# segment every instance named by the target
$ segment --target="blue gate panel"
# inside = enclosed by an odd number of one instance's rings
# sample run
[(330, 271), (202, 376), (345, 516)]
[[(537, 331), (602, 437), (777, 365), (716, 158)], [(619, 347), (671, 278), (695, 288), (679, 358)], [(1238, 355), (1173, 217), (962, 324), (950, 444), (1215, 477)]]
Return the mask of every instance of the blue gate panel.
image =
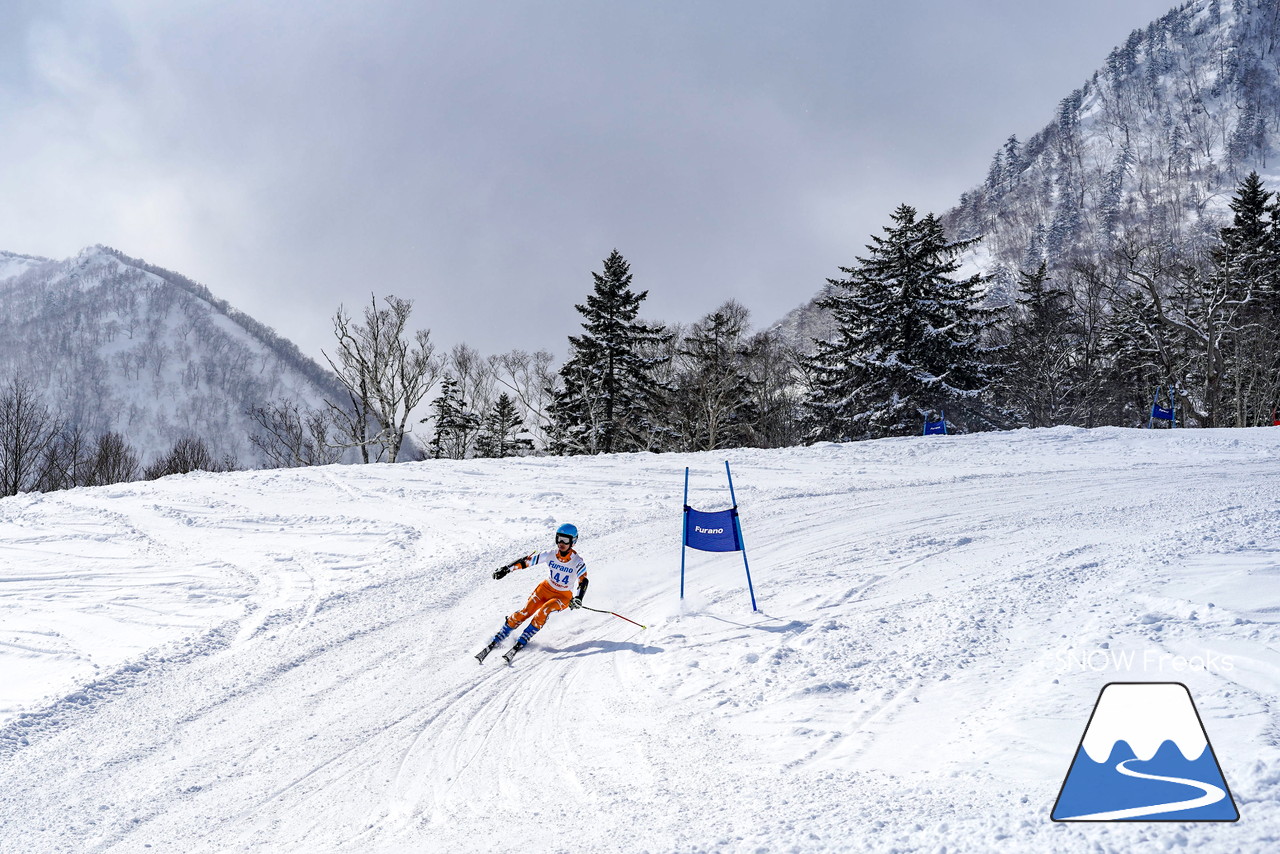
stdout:
[(687, 508), (685, 515), (685, 542), (688, 547), (711, 552), (731, 552), (740, 550), (739, 540), (736, 528), (736, 510), (732, 509), (714, 512), (705, 512)]

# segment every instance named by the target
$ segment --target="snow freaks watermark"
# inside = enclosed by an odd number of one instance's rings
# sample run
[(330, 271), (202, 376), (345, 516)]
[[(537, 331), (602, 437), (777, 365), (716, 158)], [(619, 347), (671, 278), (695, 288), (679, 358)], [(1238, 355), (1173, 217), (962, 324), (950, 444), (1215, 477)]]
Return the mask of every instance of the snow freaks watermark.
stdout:
[(1236, 669), (1232, 656), (1207, 651), (1187, 656), (1154, 649), (1136, 650), (1119, 650), (1103, 647), (1091, 649), (1066, 649), (1055, 653), (1060, 672), (1132, 672), (1136, 670), (1149, 673), (1177, 674), (1203, 672), (1226, 673)]

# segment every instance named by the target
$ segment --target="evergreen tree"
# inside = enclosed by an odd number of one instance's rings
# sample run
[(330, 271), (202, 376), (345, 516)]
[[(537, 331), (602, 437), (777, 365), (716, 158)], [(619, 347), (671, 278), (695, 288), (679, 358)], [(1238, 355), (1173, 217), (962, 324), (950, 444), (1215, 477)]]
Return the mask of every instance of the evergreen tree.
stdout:
[(805, 416), (801, 401), (802, 389), (809, 385), (805, 381), (803, 359), (798, 345), (786, 341), (778, 329), (757, 332), (746, 344), (748, 374), (753, 392), (747, 445), (754, 447), (775, 448), (795, 446), (803, 441)]
[(1046, 263), (1042, 262), (1035, 272), (1019, 271), (1018, 312), (1009, 325), (1009, 339), (1002, 355), (999, 385), (1003, 402), (1021, 422), (1031, 427), (1044, 427), (1064, 423), (1077, 378), (1076, 326), (1067, 291), (1051, 284)]
[(549, 408), (551, 448), (554, 453), (608, 453), (651, 449), (653, 436), (661, 427), (656, 421), (664, 391), (654, 379), (654, 372), (665, 359), (658, 351), (670, 337), (663, 326), (637, 321), (639, 308), (649, 291), (634, 292), (629, 264), (615, 248), (604, 262), (603, 273), (593, 273), (594, 289), (584, 304), (574, 306), (583, 317), (583, 335), (570, 337), (570, 357), (561, 370), (563, 384)]
[(1157, 312), (1149, 295), (1138, 289), (1116, 297), (1103, 332), (1103, 347), (1106, 355), (1104, 376), (1097, 393), (1103, 400), (1093, 403), (1103, 422), (1125, 426), (1146, 426), (1154, 391), (1157, 387), (1168, 388), (1172, 386)]
[(1265, 423), (1276, 404), (1278, 360), (1277, 349), (1280, 344), (1280, 226), (1272, 193), (1266, 190), (1256, 171), (1242, 180), (1230, 204), (1233, 214), (1232, 223), (1220, 230), (1220, 244), (1210, 251), (1213, 270), (1208, 282), (1209, 297), (1200, 301), (1206, 305), (1204, 324), (1206, 331), (1218, 333), (1208, 337), (1207, 376), (1212, 380), (1210, 406), (1212, 426), (1250, 426)]
[(1268, 256), (1275, 251), (1275, 224), (1271, 218), (1274, 208), (1272, 201), (1274, 194), (1266, 189), (1257, 172), (1252, 172), (1242, 180), (1230, 205), (1233, 215), (1231, 224), (1220, 230), (1221, 246), (1211, 253), (1220, 267), (1229, 267), (1231, 273), (1240, 278), (1258, 280), (1268, 273), (1274, 275), (1273, 271), (1265, 269)]
[(1011, 135), (1006, 141), (1002, 150), (1001, 193), (1009, 192), (1016, 186), (1024, 166), (1021, 150), (1021, 144), (1015, 135)]
[(435, 421), (435, 428), (430, 446), (431, 455), (436, 458), (465, 459), (480, 425), (480, 418), (465, 405), (457, 378), (447, 374), (442, 383), (441, 393), (431, 405)]
[(1075, 202), (1075, 191), (1070, 175), (1064, 172), (1058, 181), (1058, 198), (1053, 218), (1045, 238), (1045, 255), (1051, 261), (1057, 263), (1070, 256), (1081, 221), (1080, 211)]
[(525, 427), (524, 420), (516, 405), (504, 391), (481, 421), (480, 432), (475, 441), (476, 455), (480, 457), (503, 458), (516, 455), (521, 452), (533, 451), (533, 443)]
[[(1179, 281), (1187, 273), (1178, 256), (1166, 247), (1152, 244), (1131, 235), (1112, 251), (1107, 276), (1112, 283), (1108, 303), (1109, 311), (1102, 342), (1104, 378), (1098, 387), (1104, 396), (1104, 408), (1112, 412), (1103, 423), (1146, 424), (1153, 390), (1177, 388), (1179, 408), (1185, 413), (1194, 409), (1189, 392), (1193, 384), (1195, 348), (1188, 340), (1192, 325), (1186, 310), (1177, 297)], [(1136, 407), (1137, 421), (1129, 408)]]
[(919, 220), (913, 207), (902, 205), (892, 214), (892, 225), (884, 228), (885, 236), (872, 236), (868, 258), (858, 258), (859, 266), (841, 269), (849, 278), (829, 281), (832, 289), (822, 302), (836, 320), (837, 332), (831, 340), (819, 342), (811, 361), (813, 385), (810, 409), (814, 422), (813, 439), (873, 438), (918, 433), (924, 412), (945, 408), (949, 420), (963, 428), (976, 429), (992, 425), (982, 397), (991, 382), (993, 352), (982, 341), (997, 312), (980, 306), (985, 278), (977, 275), (958, 281), (950, 277), (958, 270), (957, 255), (976, 241), (947, 242), (941, 223), (931, 214)]
[(685, 449), (696, 451), (741, 446), (748, 441), (755, 416), (754, 400), (762, 382), (751, 377), (750, 364), (753, 354), (746, 340), (749, 313), (743, 305), (731, 300), (695, 324), (678, 348), (680, 369), (673, 395), (673, 418)]
[(1005, 172), (1002, 151), (997, 150), (989, 167), (985, 185), (985, 189), (997, 199), (1003, 194), (1003, 179)]
[(1105, 246), (1113, 243), (1123, 222), (1123, 212), (1124, 182), (1131, 165), (1132, 159), (1130, 146), (1126, 141), (1114, 166), (1108, 173), (1103, 188), (1102, 197), (1099, 202), (1100, 238)]

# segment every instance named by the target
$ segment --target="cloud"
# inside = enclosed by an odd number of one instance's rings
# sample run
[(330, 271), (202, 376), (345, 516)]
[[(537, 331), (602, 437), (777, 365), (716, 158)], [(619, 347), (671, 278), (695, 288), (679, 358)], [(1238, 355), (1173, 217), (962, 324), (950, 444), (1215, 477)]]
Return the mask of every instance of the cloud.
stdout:
[(839, 265), (848, 265), (898, 202), (941, 212), (985, 175), (986, 160), (1011, 131), (1027, 136), (1050, 118), (1055, 104), (1095, 68), (1128, 31), (1164, 10), (1164, 3), (1080, 1), (1059, 9), (1013, 2), (812, 2), (790, 8), (771, 3), (286, 3), (133, 1), (44, 3), (17, 0), (0, 44), (0, 249), (62, 257), (99, 242), (189, 275), (318, 355), (337, 304), (361, 305), (371, 292), (415, 298), (415, 320), (432, 328), (443, 346), (465, 341), (489, 353), (516, 347), (562, 349), (599, 263), (615, 246), (631, 261), (649, 316), (688, 323), (732, 296), (748, 305), (761, 325), (805, 301)]

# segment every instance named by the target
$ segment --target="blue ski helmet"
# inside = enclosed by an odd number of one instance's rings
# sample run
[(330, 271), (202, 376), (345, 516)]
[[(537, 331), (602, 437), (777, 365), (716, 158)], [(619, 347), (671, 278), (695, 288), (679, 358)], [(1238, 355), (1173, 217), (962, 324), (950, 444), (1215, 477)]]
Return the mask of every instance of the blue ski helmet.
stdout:
[(561, 525), (556, 532), (556, 538), (559, 543), (562, 536), (569, 537), (568, 544), (573, 545), (576, 541), (578, 537), (578, 530), (575, 525), (567, 523)]

